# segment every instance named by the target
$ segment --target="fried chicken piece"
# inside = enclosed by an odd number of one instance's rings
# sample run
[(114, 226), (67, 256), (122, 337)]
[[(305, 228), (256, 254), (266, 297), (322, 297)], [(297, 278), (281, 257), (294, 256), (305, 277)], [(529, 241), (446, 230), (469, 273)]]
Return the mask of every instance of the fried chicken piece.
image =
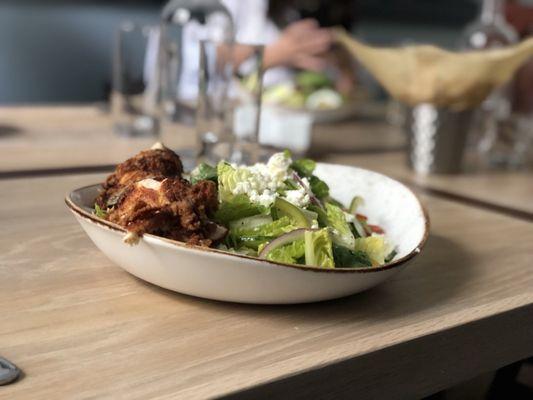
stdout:
[(148, 178), (127, 186), (112, 210), (108, 214), (108, 220), (126, 228), (129, 232), (128, 239), (134, 243), (136, 239), (144, 233), (149, 233), (196, 245), (209, 246), (214, 242), (223, 238), (228, 230), (209, 220), (209, 216), (215, 212), (218, 206), (218, 200), (216, 184), (210, 181), (201, 181), (194, 185), (181, 178), (168, 178), (158, 179)]
[(102, 193), (97, 197), (96, 202), (100, 207), (104, 209), (115, 204), (119, 199), (127, 187), (132, 184), (147, 178), (163, 178), (167, 177), (180, 178), (183, 171), (183, 167), (179, 156), (169, 149), (158, 143), (148, 150), (142, 151), (135, 156), (118, 165), (114, 173), (109, 176), (104, 184)]

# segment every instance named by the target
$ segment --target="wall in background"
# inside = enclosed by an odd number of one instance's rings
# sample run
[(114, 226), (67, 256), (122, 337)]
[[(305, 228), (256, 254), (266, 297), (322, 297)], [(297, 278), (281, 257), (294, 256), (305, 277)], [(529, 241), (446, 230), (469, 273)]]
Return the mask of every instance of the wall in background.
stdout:
[[(0, 1), (0, 103), (87, 102), (104, 100), (110, 85), (112, 44), (115, 30), (121, 21), (128, 20), (144, 23), (156, 23), (164, 0), (112, 1), (79, 0), (75, 2), (56, 0), (43, 1), (29, 0), (9, 1)], [(453, 47), (464, 23), (474, 17), (478, 6), (475, 0), (361, 0), (357, 3), (361, 15), (356, 32), (363, 39), (376, 44), (398, 44), (408, 42), (434, 43), (447, 47)]]
[(160, 4), (138, 5), (128, 5), (82, 4), (73, 2), (56, 4), (45, 2), (31, 4), (19, 2), (15, 3), (0, 3), (0, 103), (21, 103), (95, 101), (104, 99), (110, 82), (111, 68), (111, 50), (116, 27), (124, 20), (132, 20), (146, 23), (158, 21)]

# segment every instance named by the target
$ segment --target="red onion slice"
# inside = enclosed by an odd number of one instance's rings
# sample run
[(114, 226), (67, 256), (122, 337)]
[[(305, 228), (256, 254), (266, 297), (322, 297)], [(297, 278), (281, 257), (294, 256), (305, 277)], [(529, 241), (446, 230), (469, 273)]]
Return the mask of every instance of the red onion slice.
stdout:
[(281, 247), (296, 240), (303, 239), (306, 231), (316, 231), (316, 229), (312, 229), (300, 228), (284, 234), (273, 240), (264, 247), (258, 255), (258, 257), (262, 259), (266, 259), (267, 255), (273, 250), (277, 248)]
[(293, 178), (304, 189), (308, 195), (311, 203), (320, 207), (323, 208), (322, 202), (316, 197), (312, 191), (299, 176), (296, 172), (293, 172)]

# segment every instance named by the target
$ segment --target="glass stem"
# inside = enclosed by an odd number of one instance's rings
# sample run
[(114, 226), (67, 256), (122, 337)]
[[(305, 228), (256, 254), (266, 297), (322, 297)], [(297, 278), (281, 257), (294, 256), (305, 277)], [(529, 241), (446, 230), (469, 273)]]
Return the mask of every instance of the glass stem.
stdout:
[(505, 6), (505, 0), (483, 0), (481, 12), (481, 20), (487, 24), (491, 24), (496, 22), (500, 22), (505, 20), (504, 6)]

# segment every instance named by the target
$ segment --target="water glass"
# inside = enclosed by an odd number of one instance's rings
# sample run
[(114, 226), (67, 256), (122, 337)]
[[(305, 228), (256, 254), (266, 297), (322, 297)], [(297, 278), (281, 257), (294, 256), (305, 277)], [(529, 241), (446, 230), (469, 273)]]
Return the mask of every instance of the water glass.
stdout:
[(206, 161), (215, 163), (222, 159), (232, 162), (248, 164), (257, 162), (259, 158), (259, 147), (258, 136), (261, 106), (262, 80), (263, 73), (262, 68), (263, 46), (247, 45), (238, 44), (229, 46), (203, 39), (200, 43), (199, 82), (198, 97), (196, 113), (196, 129), (199, 151), (199, 161)]
[(158, 64), (159, 42), (159, 31), (157, 27), (140, 25), (125, 21), (118, 29), (114, 46), (111, 103), (111, 109), (114, 125), (114, 129), (117, 134), (128, 137), (157, 136), (159, 132), (158, 106), (159, 102), (159, 69)]
[(489, 167), (501, 169), (519, 169), (525, 166), (527, 162), (527, 154), (533, 142), (533, 116), (522, 114), (513, 114), (510, 118), (500, 121), (496, 121), (495, 129), (491, 130), (491, 134), (485, 137), (486, 142), (484, 150), (485, 159)]
[[(261, 103), (263, 87), (263, 63), (264, 45), (254, 45), (236, 44), (234, 54), (234, 63), (239, 64), (239, 68), (235, 68), (229, 95), (229, 103), (232, 107), (231, 118), (231, 128), (233, 135), (233, 141), (231, 149), (230, 160), (235, 163), (252, 164), (259, 161), (260, 153), (259, 135), (262, 107)], [(245, 54), (244, 61), (237, 60)]]

